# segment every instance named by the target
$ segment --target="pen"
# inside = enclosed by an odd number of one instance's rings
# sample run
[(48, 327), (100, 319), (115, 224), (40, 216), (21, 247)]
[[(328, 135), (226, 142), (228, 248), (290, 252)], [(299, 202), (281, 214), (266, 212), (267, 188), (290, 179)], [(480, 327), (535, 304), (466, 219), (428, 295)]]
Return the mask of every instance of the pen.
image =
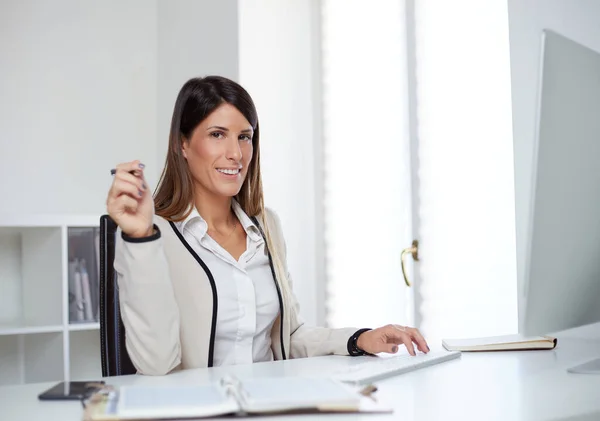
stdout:
[[(113, 175), (113, 177), (116, 173), (116, 169), (111, 169), (111, 175)], [(134, 170), (132, 170), (128, 172), (131, 174), (134, 175), (136, 174), (136, 171)]]

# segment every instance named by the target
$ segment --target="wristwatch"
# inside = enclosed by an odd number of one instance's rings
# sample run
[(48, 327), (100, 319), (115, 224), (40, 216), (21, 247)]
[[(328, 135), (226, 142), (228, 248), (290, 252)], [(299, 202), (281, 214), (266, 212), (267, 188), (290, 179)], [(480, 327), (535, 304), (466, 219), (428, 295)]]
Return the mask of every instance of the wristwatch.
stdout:
[(361, 349), (357, 345), (358, 337), (363, 333), (372, 329), (368, 328), (364, 328), (356, 331), (349, 339), (347, 345), (347, 349), (350, 356), (355, 356), (368, 355), (368, 353)]

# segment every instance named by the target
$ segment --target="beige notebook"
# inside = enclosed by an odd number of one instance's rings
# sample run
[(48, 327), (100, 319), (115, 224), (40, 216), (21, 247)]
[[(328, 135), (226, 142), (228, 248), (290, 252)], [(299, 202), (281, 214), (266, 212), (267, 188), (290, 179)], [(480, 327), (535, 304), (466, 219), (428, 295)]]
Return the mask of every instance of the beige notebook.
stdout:
[(463, 339), (444, 339), (442, 343), (445, 349), (452, 351), (492, 351), (515, 350), (535, 350), (554, 349), (557, 344), (557, 339), (549, 336), (531, 336), (529, 337), (521, 335), (509, 335), (503, 336)]

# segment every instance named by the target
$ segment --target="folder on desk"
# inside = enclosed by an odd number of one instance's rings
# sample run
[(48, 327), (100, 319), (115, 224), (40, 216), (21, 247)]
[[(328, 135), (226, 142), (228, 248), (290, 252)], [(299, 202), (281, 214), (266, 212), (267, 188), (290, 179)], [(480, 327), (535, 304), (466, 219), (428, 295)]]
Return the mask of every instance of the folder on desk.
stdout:
[(344, 384), (328, 378), (308, 378), (294, 377), (251, 379), (241, 381), (228, 375), (217, 382), (202, 385), (124, 386), (118, 389), (109, 388), (94, 395), (88, 400), (84, 414), (84, 421), (145, 420), (158, 420), (214, 417), (232, 415), (259, 415), (289, 413), (383, 413), (392, 411)]
[(469, 351), (495, 351), (518, 350), (535, 350), (554, 349), (557, 344), (557, 338), (549, 336), (534, 336), (512, 335), (496, 336), (479, 338), (459, 339), (443, 339), (442, 344), (447, 350), (468, 352)]

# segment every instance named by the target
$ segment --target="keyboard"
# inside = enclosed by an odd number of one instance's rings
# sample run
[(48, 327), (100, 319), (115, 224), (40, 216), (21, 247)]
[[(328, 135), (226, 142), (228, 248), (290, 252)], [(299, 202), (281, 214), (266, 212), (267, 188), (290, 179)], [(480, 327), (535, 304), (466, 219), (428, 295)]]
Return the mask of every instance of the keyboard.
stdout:
[(374, 357), (360, 357), (366, 360), (361, 362), (334, 373), (332, 377), (340, 381), (357, 385), (364, 384), (423, 368), (455, 359), (460, 358), (461, 353), (457, 351), (433, 350), (426, 354), (418, 353), (415, 357), (408, 354), (396, 356)]

